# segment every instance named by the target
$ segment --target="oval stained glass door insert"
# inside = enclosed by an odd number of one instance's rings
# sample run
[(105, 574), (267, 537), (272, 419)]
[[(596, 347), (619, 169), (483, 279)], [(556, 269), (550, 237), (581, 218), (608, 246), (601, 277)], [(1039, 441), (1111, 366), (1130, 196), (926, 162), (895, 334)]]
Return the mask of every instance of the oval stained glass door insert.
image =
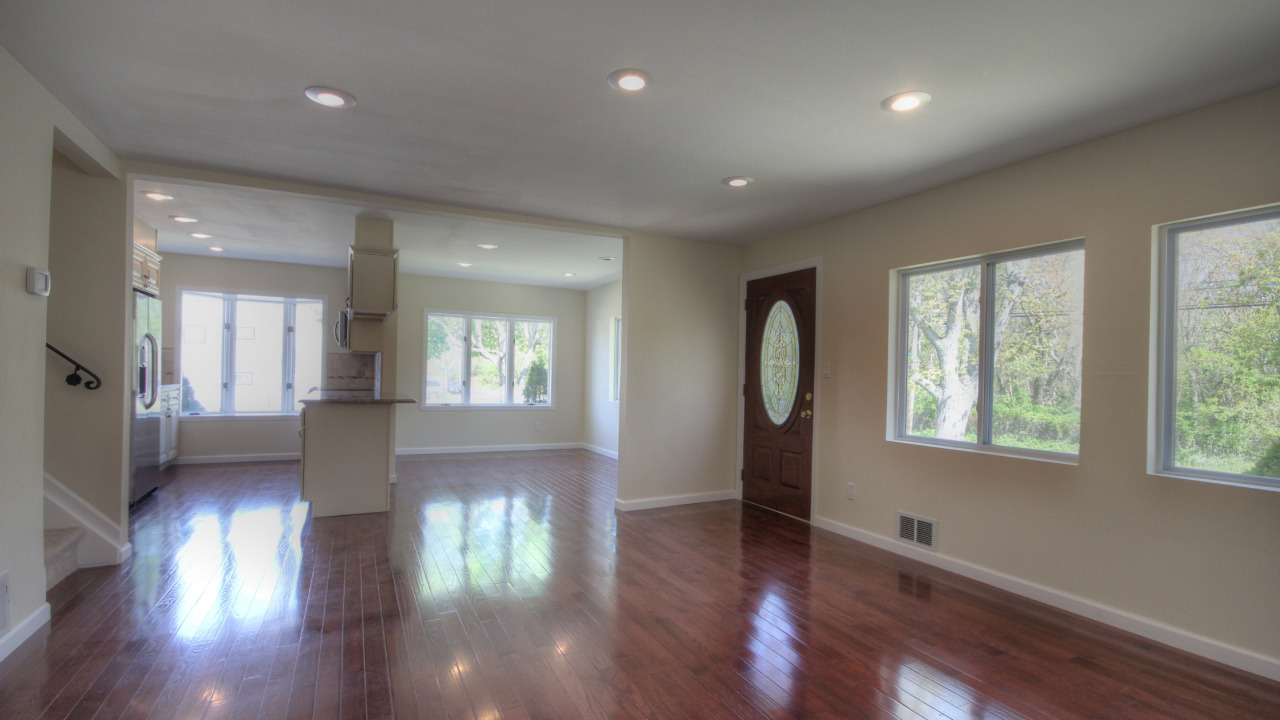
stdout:
[(769, 418), (776, 425), (782, 425), (790, 415), (795, 403), (798, 388), (799, 352), (799, 341), (796, 319), (789, 305), (784, 301), (778, 301), (772, 306), (765, 321), (760, 352), (761, 394)]

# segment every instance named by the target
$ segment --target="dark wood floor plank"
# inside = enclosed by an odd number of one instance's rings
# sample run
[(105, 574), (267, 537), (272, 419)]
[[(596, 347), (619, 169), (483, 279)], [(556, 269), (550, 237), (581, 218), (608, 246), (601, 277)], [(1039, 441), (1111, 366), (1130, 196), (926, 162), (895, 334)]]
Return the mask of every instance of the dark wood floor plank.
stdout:
[(1077, 720), (1085, 718), (1280, 719), (1280, 685), (734, 501), (615, 513), (616, 463), (581, 450), (402, 457), (390, 513), (311, 519), (298, 499), (298, 463), (181, 466), (132, 516), (133, 558), (120, 566), (79, 571), (49, 592), (52, 626), (44, 641), (0, 676), (0, 716), (3, 720), (165, 718), (532, 720), (649, 719)]

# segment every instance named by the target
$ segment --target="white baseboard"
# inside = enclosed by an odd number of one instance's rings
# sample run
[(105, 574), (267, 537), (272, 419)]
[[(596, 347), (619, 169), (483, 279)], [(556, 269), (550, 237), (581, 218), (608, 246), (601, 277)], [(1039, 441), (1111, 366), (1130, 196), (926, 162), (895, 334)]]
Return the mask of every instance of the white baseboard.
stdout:
[(698, 503), (735, 499), (739, 499), (739, 492), (734, 490), (703, 493), (647, 498), (626, 501), (619, 499), (615, 500), (615, 509), (622, 512), (659, 508)]
[(121, 526), (50, 475), (44, 473), (44, 527), (48, 529), (70, 527), (81, 527), (87, 531), (77, 546), (77, 567), (89, 567), (120, 564), (131, 556), (132, 548), (130, 542), (120, 540), (124, 535)]
[(49, 603), (42, 603), (38, 609), (21, 622), (16, 624), (7, 633), (0, 637), (0, 662), (6, 658), (50, 621), (51, 609)]
[(944, 555), (916, 548), (888, 537), (872, 533), (825, 518), (815, 517), (812, 524), (840, 535), (913, 559), (1089, 619), (1270, 679), (1280, 681), (1280, 660), (1226, 644), (1141, 616), (1042, 585)]
[(196, 464), (263, 462), (301, 460), (301, 452), (290, 453), (223, 455), (201, 456), (181, 456), (173, 460), (173, 464), (181, 465)]
[(552, 443), (548, 444), (472, 446), (407, 448), (396, 448), (396, 455), (417, 455), (498, 452), (574, 449), (580, 449), (584, 447), (581, 443)]
[(617, 451), (611, 450), (604, 448), (584, 443), (581, 443), (579, 447), (597, 454), (614, 459), (618, 459), (618, 455)]

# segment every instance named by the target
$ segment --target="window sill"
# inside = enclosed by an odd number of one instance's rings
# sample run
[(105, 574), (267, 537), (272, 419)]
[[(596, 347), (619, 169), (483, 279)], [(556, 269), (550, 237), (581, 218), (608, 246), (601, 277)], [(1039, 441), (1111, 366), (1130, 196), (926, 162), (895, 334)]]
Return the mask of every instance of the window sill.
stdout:
[(1045, 452), (1019, 448), (1007, 448), (1000, 446), (979, 445), (970, 443), (960, 443), (933, 441), (909, 437), (892, 437), (889, 441), (903, 444), (989, 455), (1075, 466), (1079, 464), (1079, 455)]
[(1274, 492), (1280, 492), (1280, 479), (1269, 478), (1258, 476), (1233, 475), (1224, 473), (1198, 472), (1181, 468), (1175, 468), (1171, 470), (1163, 470), (1148, 472), (1153, 476), (1251, 489)]

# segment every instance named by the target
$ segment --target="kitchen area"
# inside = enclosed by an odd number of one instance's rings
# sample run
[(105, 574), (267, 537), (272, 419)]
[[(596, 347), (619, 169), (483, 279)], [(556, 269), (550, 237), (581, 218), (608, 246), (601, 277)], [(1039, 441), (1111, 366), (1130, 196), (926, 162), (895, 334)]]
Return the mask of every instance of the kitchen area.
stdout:
[[(588, 443), (615, 452), (618, 402), (607, 390), (618, 361), (610, 358), (621, 302), (621, 239), (484, 219), (386, 209), (322, 198), (293, 197), (278, 191), (204, 185), (156, 177), (135, 179), (134, 215), (159, 230), (162, 386), (180, 386), (176, 427), (180, 465), (303, 461), (300, 491), (316, 516), (382, 510), (395, 479), (393, 451), (400, 455), (521, 447), (548, 448)], [(426, 375), (426, 311), (465, 314), (521, 314), (555, 319), (555, 362), (549, 365), (555, 401), (543, 406), (445, 407), (428, 386), (445, 380)], [(286, 359), (282, 384), (280, 351), (265, 352), (266, 343), (280, 343), (280, 305), (297, 331), (295, 363)], [(359, 468), (358, 490), (345, 494), (351, 467)], [(145, 195), (154, 189), (173, 198), (156, 202)], [(193, 315), (193, 295), (209, 309)]]
[[(253, 263), (229, 259), (206, 260), (187, 254), (172, 254), (161, 283), (161, 257), (154, 248), (155, 229), (140, 221), (135, 226), (134, 299), (135, 357), (130, 506), (142, 500), (163, 480), (162, 468), (175, 460), (184, 463), (302, 459), (301, 499), (310, 503), (315, 517), (389, 510), (389, 486), (394, 480), (395, 406), (415, 402), (395, 392), (394, 363), (396, 327), (398, 252), (394, 246), (394, 225), (391, 219), (356, 217), (355, 241), (348, 249), (346, 271), (296, 265)], [(206, 351), (213, 342), (214, 355), (236, 355), (235, 345), (218, 350), (213, 338), (223, 321), (194, 325), (190, 309), (180, 307), (195, 295), (255, 298), (264, 288), (323, 300), (324, 338), (314, 337), (315, 373), (289, 378), (290, 397), (278, 411), (245, 412), (242, 403), (248, 387), (236, 387), (238, 401), (228, 405), (217, 400), (218, 384), (201, 384), (191, 366), (197, 350)], [(229, 325), (243, 355), (255, 330), (243, 314)], [(235, 385), (253, 380), (240, 370), (226, 377)], [(251, 452), (240, 457), (221, 454), (229, 447)], [(299, 309), (297, 330), (307, 323)]]

